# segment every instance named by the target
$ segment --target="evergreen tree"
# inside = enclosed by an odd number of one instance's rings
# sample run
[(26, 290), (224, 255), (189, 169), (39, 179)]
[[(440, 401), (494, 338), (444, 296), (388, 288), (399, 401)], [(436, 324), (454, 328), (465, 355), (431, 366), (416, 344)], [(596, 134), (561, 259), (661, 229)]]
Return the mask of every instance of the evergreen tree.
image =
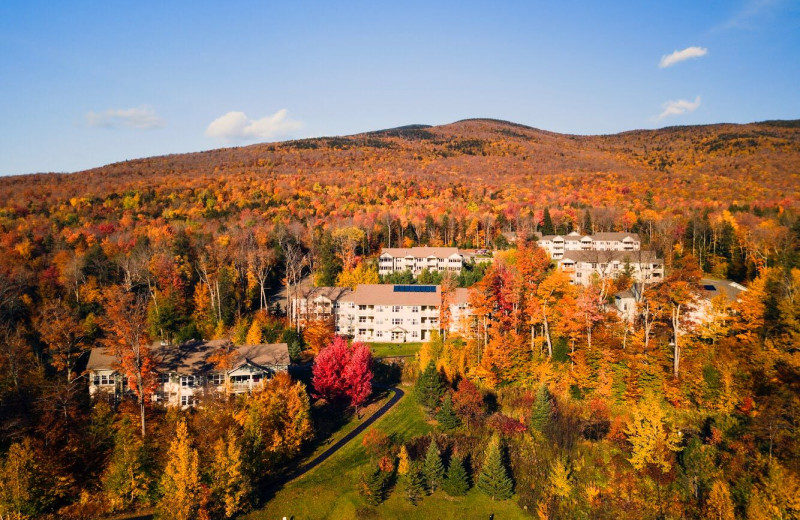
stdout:
[(445, 396), (443, 403), (436, 417), (440, 427), (444, 430), (451, 430), (458, 427), (460, 423), (458, 417), (453, 409), (451, 393), (449, 391)]
[(414, 506), (422, 497), (424, 493), (424, 480), (417, 463), (412, 463), (409, 468), (404, 484), (405, 498)]
[(442, 488), (449, 496), (463, 496), (469, 491), (469, 478), (461, 457), (454, 456), (451, 460), (448, 469), (446, 477), (442, 484)]
[(379, 467), (376, 466), (366, 474), (362, 474), (361, 481), (361, 493), (365, 498), (368, 504), (375, 506), (379, 504), (384, 500), (385, 480), (384, 476)]
[(487, 448), (483, 465), (478, 479), (477, 486), (481, 491), (492, 498), (492, 500), (505, 500), (511, 498), (513, 491), (513, 483), (509, 476), (506, 468), (503, 463), (499, 439), (495, 436), (491, 440)]
[(582, 228), (581, 230), (582, 234), (587, 235), (593, 234), (593, 225), (590, 212), (586, 209), (584, 214)]
[(114, 447), (109, 465), (104, 479), (105, 483), (105, 488), (112, 510), (124, 510), (147, 496), (150, 487), (151, 477), (147, 469), (145, 448), (143, 443), (137, 434), (137, 428), (132, 423), (129, 417), (124, 416), (114, 437)]
[(427, 450), (423, 468), (423, 472), (428, 489), (432, 492), (436, 490), (440, 485), (444, 477), (445, 471), (438, 445), (433, 438)]
[(398, 458), (397, 474), (401, 475), (405, 475), (409, 473), (411, 463), (409, 454), (404, 443), (401, 447)]
[(293, 340), (288, 343), (288, 349), (290, 360), (295, 363), (299, 362), (301, 358), (302, 348), (301, 342), (298, 340)]
[(555, 234), (555, 230), (551, 216), (548, 208), (547, 207), (544, 209), (543, 220), (541, 230), (542, 235), (551, 235)]
[(552, 417), (552, 412), (553, 414), (551, 397), (546, 385), (542, 384), (539, 389), (533, 407), (530, 421), (532, 428), (540, 432), (544, 432)]
[(415, 392), (419, 403), (430, 413), (437, 407), (444, 392), (444, 385), (441, 377), (432, 359), (416, 381)]

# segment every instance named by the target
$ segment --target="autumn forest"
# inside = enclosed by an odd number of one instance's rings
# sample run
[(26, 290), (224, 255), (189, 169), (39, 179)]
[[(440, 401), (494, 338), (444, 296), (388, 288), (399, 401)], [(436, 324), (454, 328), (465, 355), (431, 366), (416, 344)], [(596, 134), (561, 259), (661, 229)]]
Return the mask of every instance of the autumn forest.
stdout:
[[(562, 135), (499, 120), (473, 119), (435, 127), (416, 125), (343, 137), (318, 138), (132, 160), (73, 174), (41, 174), (0, 178), (0, 518), (121, 518), (133, 513), (160, 518), (347, 518), (425, 517), (421, 510), (466, 504), (481, 512), (500, 506), (520, 518), (800, 518), (800, 121), (677, 127), (594, 136)], [(287, 313), (289, 299), (307, 285), (354, 287), (361, 283), (425, 283), (441, 285), (445, 297), (458, 287), (469, 289), (470, 327), (460, 335), (443, 331), (400, 356), (335, 335), (332, 322), (300, 322)], [(213, 397), (181, 410), (152, 402), (157, 375), (151, 345), (218, 339), (237, 345), (287, 343), (292, 367), (246, 395)], [(634, 232), (664, 262), (665, 278), (640, 290), (635, 318), (625, 321), (614, 308), (614, 295), (634, 287), (629, 275), (575, 286), (536, 243), (540, 236), (571, 233)], [(347, 512), (276, 512), (289, 473), (387, 402), (394, 388), (406, 393), (385, 418), (413, 417), (416, 425), (398, 434), (378, 421), (355, 441), (359, 462), (337, 484), (350, 493)], [(428, 272), (419, 280), (378, 276), (377, 259), (382, 247), (445, 246), (487, 251), (493, 262), (467, 265), (457, 277)], [(100, 347), (117, 356), (128, 389), (118, 403), (90, 398), (86, 368), (90, 350)], [(732, 281), (746, 288), (737, 299), (711, 299), (703, 321), (693, 318), (703, 277)], [(292, 488), (292, 508), (316, 498)]]

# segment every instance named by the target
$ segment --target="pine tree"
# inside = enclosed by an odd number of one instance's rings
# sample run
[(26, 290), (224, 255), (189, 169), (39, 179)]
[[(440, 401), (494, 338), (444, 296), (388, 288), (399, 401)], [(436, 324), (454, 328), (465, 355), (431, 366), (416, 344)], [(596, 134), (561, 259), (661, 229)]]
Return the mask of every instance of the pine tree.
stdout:
[(478, 479), (477, 486), (481, 491), (492, 498), (492, 500), (505, 500), (511, 498), (513, 491), (513, 484), (503, 463), (499, 439), (495, 436), (491, 440), (487, 448), (483, 465)]
[(376, 466), (366, 474), (362, 474), (361, 481), (361, 493), (365, 498), (368, 504), (375, 506), (381, 503), (384, 499), (385, 478), (379, 467)]
[(244, 510), (247, 504), (247, 499), (251, 491), (250, 481), (244, 470), (244, 461), (241, 447), (233, 429), (227, 432), (226, 439), (218, 439), (214, 446), (211, 468), (211, 491), (214, 503), (221, 509), (225, 518), (229, 518)]
[(434, 438), (428, 448), (424, 462), (423, 471), (425, 479), (428, 489), (432, 492), (436, 490), (440, 485), (443, 479), (445, 473), (445, 469), (443, 464), (438, 446)]
[(443, 403), (436, 417), (440, 427), (444, 430), (451, 430), (458, 427), (460, 423), (458, 417), (453, 409), (451, 393), (449, 391), (445, 396)]
[(446, 477), (442, 484), (442, 488), (449, 496), (463, 496), (469, 491), (469, 478), (461, 457), (454, 456), (451, 460), (448, 469)]
[(192, 448), (187, 426), (184, 420), (177, 425), (176, 438), (170, 443), (165, 469), (161, 481), (162, 497), (158, 505), (158, 509), (161, 517), (179, 520), (190, 520), (199, 517), (201, 502), (201, 486), (197, 450)]
[(437, 407), (444, 392), (444, 385), (434, 362), (431, 360), (417, 380), (415, 390), (418, 401), (429, 413)]
[(551, 235), (555, 234), (555, 230), (551, 216), (548, 208), (546, 207), (544, 210), (541, 231), (543, 235)]
[(410, 467), (411, 462), (405, 443), (401, 447), (398, 458), (397, 474), (404, 475), (408, 474)]
[(589, 235), (593, 234), (593, 225), (590, 212), (586, 208), (584, 215), (581, 233), (585, 235)]
[(546, 385), (542, 384), (539, 388), (532, 410), (531, 420), (530, 420), (532, 428), (540, 432), (544, 432), (551, 419), (553, 411), (551, 397)]
[(417, 463), (412, 463), (409, 468), (408, 472), (405, 479), (404, 488), (406, 499), (414, 506), (422, 497), (424, 493), (424, 480)]

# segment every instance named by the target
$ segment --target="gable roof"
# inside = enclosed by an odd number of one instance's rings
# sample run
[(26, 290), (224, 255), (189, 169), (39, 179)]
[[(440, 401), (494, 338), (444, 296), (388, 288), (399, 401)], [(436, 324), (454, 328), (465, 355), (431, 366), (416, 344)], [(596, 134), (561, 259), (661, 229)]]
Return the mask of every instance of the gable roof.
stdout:
[(344, 287), (329, 287), (323, 286), (321, 287), (311, 287), (301, 290), (300, 297), (305, 299), (312, 300), (319, 297), (323, 297), (335, 302), (342, 296), (352, 291), (351, 289)]
[[(172, 372), (182, 374), (195, 374), (215, 370), (214, 365), (209, 361), (209, 357), (221, 349), (229, 349), (231, 353), (231, 367), (235, 369), (249, 362), (256, 365), (265, 367), (273, 365), (288, 366), (290, 362), (287, 343), (234, 346), (228, 339), (206, 341), (192, 341), (177, 345), (169, 345), (163, 346), (157, 343), (151, 346), (154, 356), (158, 360), (156, 368), (157, 372)], [(97, 347), (91, 351), (87, 370), (114, 370), (119, 365), (117, 358), (104, 347)]]

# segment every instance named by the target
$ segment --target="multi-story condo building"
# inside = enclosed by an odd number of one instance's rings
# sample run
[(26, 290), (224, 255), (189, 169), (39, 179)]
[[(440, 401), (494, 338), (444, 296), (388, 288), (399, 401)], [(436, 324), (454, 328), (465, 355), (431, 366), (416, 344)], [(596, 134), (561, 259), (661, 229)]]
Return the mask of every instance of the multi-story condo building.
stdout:
[[(286, 372), (290, 363), (287, 343), (234, 346), (226, 340), (188, 342), (180, 345), (165, 345), (155, 344), (150, 348), (156, 361), (157, 385), (153, 400), (168, 406), (193, 406), (204, 396), (214, 393), (233, 394), (248, 392), (258, 387), (277, 372)], [(87, 367), (89, 375), (89, 392), (92, 397), (119, 400), (128, 390), (118, 359), (104, 348), (98, 347), (91, 351)]]
[(352, 292), (350, 288), (336, 287), (307, 287), (301, 289), (297, 297), (291, 300), (291, 315), (293, 319), (302, 324), (308, 321), (319, 320), (329, 320), (334, 318), (335, 310), (338, 305), (339, 300), (344, 296)]
[(645, 250), (635, 250), (631, 252), (614, 250), (591, 250), (587, 251), (566, 251), (558, 261), (558, 267), (569, 274), (572, 283), (578, 285), (589, 285), (594, 278), (616, 278), (627, 272), (634, 281), (642, 283), (652, 283), (661, 281), (664, 277), (664, 265), (662, 260), (658, 259), (653, 251)]
[(547, 251), (553, 260), (560, 260), (567, 251), (616, 251), (629, 252), (641, 250), (641, 243), (638, 235), (634, 233), (610, 232), (602, 232), (591, 235), (581, 235), (575, 231), (567, 235), (543, 235), (538, 241), (538, 245)]
[(440, 327), (440, 308), (442, 303), (440, 287), (436, 285), (403, 285), (361, 284), (352, 292), (341, 297), (336, 308), (336, 334), (351, 336), (355, 341), (396, 342), (427, 341), (433, 331), (438, 331)]
[(416, 278), (425, 268), (430, 271), (460, 273), (464, 263), (464, 256), (456, 247), (414, 247), (410, 248), (383, 248), (378, 263), (380, 275), (387, 275), (394, 272), (410, 271)]

